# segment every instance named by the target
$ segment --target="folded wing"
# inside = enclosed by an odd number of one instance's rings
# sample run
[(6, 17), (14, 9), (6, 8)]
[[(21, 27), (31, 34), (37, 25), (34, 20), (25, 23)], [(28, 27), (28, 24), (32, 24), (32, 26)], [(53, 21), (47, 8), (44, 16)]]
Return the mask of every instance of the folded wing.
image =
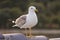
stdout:
[(26, 17), (27, 19), (26, 15), (24, 15), (20, 16), (20, 17), (16, 19), (15, 24), (16, 25), (20, 27), (26, 23)]

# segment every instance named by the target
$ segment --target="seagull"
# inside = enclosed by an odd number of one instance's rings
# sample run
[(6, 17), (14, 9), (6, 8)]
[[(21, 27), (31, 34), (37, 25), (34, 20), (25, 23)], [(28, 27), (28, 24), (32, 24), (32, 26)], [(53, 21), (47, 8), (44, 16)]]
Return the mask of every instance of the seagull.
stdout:
[(17, 26), (20, 28), (24, 28), (27, 29), (28, 28), (29, 29), (29, 33), (30, 37), (32, 36), (31, 32), (31, 28), (35, 26), (38, 22), (38, 20), (37, 15), (35, 11), (38, 11), (35, 6), (30, 6), (28, 9), (28, 14), (24, 15), (21, 16), (16, 19), (16, 21), (11, 21), (16, 24), (12, 26), (14, 27)]

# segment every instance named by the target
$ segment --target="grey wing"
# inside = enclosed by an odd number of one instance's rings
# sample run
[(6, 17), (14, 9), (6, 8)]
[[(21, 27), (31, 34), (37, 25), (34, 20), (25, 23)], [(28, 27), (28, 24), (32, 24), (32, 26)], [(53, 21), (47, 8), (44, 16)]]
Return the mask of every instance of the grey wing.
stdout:
[(25, 15), (24, 15), (20, 16), (20, 17), (16, 19), (15, 24), (19, 26), (21, 26), (25, 24), (26, 22), (26, 20), (27, 16)]

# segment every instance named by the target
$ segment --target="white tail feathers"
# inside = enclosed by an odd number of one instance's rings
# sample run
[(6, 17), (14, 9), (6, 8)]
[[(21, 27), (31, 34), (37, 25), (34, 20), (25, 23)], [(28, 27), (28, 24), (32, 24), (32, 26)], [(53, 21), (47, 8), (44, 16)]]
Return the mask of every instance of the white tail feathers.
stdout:
[(18, 25), (14, 25), (11, 27), (16, 27)]
[(15, 21), (12, 21), (12, 23), (15, 23)]

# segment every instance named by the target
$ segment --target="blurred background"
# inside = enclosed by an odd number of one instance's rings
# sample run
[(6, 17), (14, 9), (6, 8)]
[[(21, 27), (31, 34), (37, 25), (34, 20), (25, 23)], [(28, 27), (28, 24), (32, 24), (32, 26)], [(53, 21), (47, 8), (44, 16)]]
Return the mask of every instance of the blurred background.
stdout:
[[(0, 0), (0, 29), (21, 29), (19, 28), (15, 27), (17, 28), (13, 28), (11, 27), (15, 24), (12, 23), (12, 20), (14, 20), (23, 14), (27, 14), (28, 13), (27, 10), (28, 12), (28, 7), (32, 5), (37, 7), (38, 11), (37, 17), (38, 15), (38, 21), (39, 21), (37, 25), (34, 27), (32, 28), (37, 30), (41, 29), (45, 30), (43, 29), (48, 30), (52, 30), (50, 29), (54, 30), (52, 29), (57, 30), (59, 30), (60, 29), (60, 0)], [(5, 32), (6, 32), (6, 31), (5, 30)], [(59, 32), (60, 32), (60, 31), (59, 31)]]
[(23, 14), (27, 14), (28, 8), (29, 6), (33, 5), (37, 7), (38, 11), (39, 11), (37, 15), (39, 20), (39, 23), (35, 26), (38, 26), (33, 28), (41, 29), (39, 28), (44, 29), (60, 29), (60, 0), (0, 0), (0, 28), (5, 28), (3, 29), (10, 28), (11, 28), (13, 24), (11, 21), (14, 20)]

